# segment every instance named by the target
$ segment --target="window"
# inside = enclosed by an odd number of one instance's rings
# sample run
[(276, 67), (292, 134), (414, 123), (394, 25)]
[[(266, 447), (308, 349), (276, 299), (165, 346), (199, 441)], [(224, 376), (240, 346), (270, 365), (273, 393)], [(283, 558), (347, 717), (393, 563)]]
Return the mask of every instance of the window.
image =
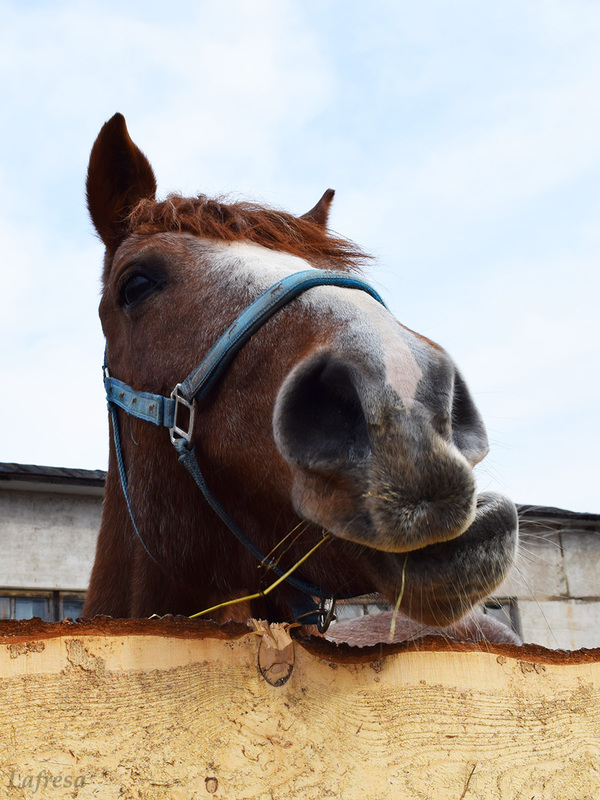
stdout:
[(84, 593), (66, 593), (57, 591), (47, 592), (17, 592), (6, 590), (0, 590), (0, 620), (15, 619), (20, 620), (38, 617), (45, 621), (59, 621), (67, 617), (74, 619), (81, 616), (85, 596)]
[(509, 627), (518, 635), (522, 637), (522, 633), (521, 628), (517, 600), (508, 597), (507, 599), (489, 600), (484, 604), (483, 610), (485, 614), (490, 616)]
[(84, 595), (78, 596), (73, 595), (71, 596), (61, 596), (62, 609), (61, 610), (60, 619), (69, 618), (75, 620), (82, 615), (82, 611), (85, 597)]
[(13, 619), (30, 619), (34, 617), (39, 617), (44, 620), (48, 621), (50, 616), (50, 607), (49, 598), (30, 596), (18, 596), (13, 598), (14, 610)]

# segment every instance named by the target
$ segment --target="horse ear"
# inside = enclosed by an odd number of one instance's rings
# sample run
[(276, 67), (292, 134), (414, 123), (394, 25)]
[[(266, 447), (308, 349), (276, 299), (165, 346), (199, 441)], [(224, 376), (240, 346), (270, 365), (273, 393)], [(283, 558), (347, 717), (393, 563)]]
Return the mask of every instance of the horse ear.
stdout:
[(124, 116), (118, 112), (103, 126), (93, 146), (88, 169), (87, 184), (87, 202), (92, 222), (108, 250), (115, 250), (126, 234), (125, 220), (128, 213), (141, 198), (154, 199), (156, 190), (156, 180), (151, 166), (147, 159), (129, 137)]
[(308, 212), (301, 216), (301, 219), (308, 220), (324, 228), (328, 225), (327, 224), (330, 208), (335, 192), (333, 189), (327, 189), (314, 207)]

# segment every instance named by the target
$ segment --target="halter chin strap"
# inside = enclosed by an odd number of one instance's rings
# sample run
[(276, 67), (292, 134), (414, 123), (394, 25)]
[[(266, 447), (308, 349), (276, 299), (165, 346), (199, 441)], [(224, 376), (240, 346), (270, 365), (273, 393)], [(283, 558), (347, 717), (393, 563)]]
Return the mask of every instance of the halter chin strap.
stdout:
[[(245, 535), (208, 487), (197, 462), (191, 440), (197, 401), (207, 394), (237, 353), (258, 329), (283, 306), (308, 289), (324, 285), (358, 289), (366, 292), (385, 307), (383, 300), (373, 288), (360, 279), (341, 273), (311, 269), (290, 275), (270, 287), (247, 307), (219, 339), (201, 362), (182, 383), (177, 384), (170, 397), (138, 391), (109, 375), (108, 368), (104, 365), (104, 383), (112, 423), (114, 440), (121, 482), (127, 506), (136, 534), (148, 556), (158, 565), (157, 560), (148, 549), (137, 527), (128, 491), (126, 473), (120, 440), (116, 407), (138, 418), (169, 429), (171, 439), (181, 462), (191, 474), (208, 504), (243, 546), (258, 560), (279, 577), (285, 574), (274, 561), (262, 553)], [(316, 624), (321, 632), (325, 632), (333, 616), (334, 596), (322, 588), (289, 575), (285, 581), (304, 595), (293, 607), (295, 619), (304, 624)], [(318, 597), (322, 600), (317, 606), (312, 597)]]

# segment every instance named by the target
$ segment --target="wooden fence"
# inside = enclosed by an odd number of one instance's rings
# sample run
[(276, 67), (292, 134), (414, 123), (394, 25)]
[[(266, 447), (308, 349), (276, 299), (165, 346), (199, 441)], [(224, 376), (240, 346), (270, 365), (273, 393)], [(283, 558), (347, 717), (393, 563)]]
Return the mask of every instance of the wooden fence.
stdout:
[(556, 652), (533, 646), (450, 644), (432, 638), (410, 645), (384, 645), (362, 649), (334, 645), (321, 639), (291, 640), (285, 628), (274, 626), (253, 632), (240, 625), (219, 626), (174, 618), (159, 620), (95, 620), (90, 622), (50, 624), (38, 620), (0, 623), (0, 796), (6, 798), (192, 800), (213, 796), (230, 800), (395, 800), (597, 800), (600, 796), (600, 651)]

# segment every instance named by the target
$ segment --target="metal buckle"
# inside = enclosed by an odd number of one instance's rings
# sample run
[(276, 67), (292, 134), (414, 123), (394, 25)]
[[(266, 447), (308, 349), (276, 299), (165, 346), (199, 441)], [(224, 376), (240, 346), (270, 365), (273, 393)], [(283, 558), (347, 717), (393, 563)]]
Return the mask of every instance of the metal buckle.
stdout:
[[(304, 624), (316, 624), (319, 633), (325, 633), (328, 629), (332, 621), (336, 619), (335, 610), (336, 601), (333, 596), (329, 598), (322, 598), (318, 610), (314, 610), (308, 611), (296, 617), (296, 622)], [(316, 623), (309, 620), (313, 617), (316, 617)]]
[[(186, 442), (190, 442), (193, 429), (195, 414), (195, 402), (189, 403), (181, 393), (181, 384), (177, 384), (170, 397), (175, 401), (175, 406), (173, 420), (173, 425), (169, 430), (171, 441), (173, 444), (178, 439), (183, 438)], [(186, 409), (187, 417), (187, 427), (181, 427), (178, 423), (180, 410), (182, 407)]]
[(317, 628), (320, 634), (324, 634), (328, 629), (332, 621), (336, 619), (335, 610), (336, 601), (333, 596), (329, 598), (322, 598), (317, 620)]

